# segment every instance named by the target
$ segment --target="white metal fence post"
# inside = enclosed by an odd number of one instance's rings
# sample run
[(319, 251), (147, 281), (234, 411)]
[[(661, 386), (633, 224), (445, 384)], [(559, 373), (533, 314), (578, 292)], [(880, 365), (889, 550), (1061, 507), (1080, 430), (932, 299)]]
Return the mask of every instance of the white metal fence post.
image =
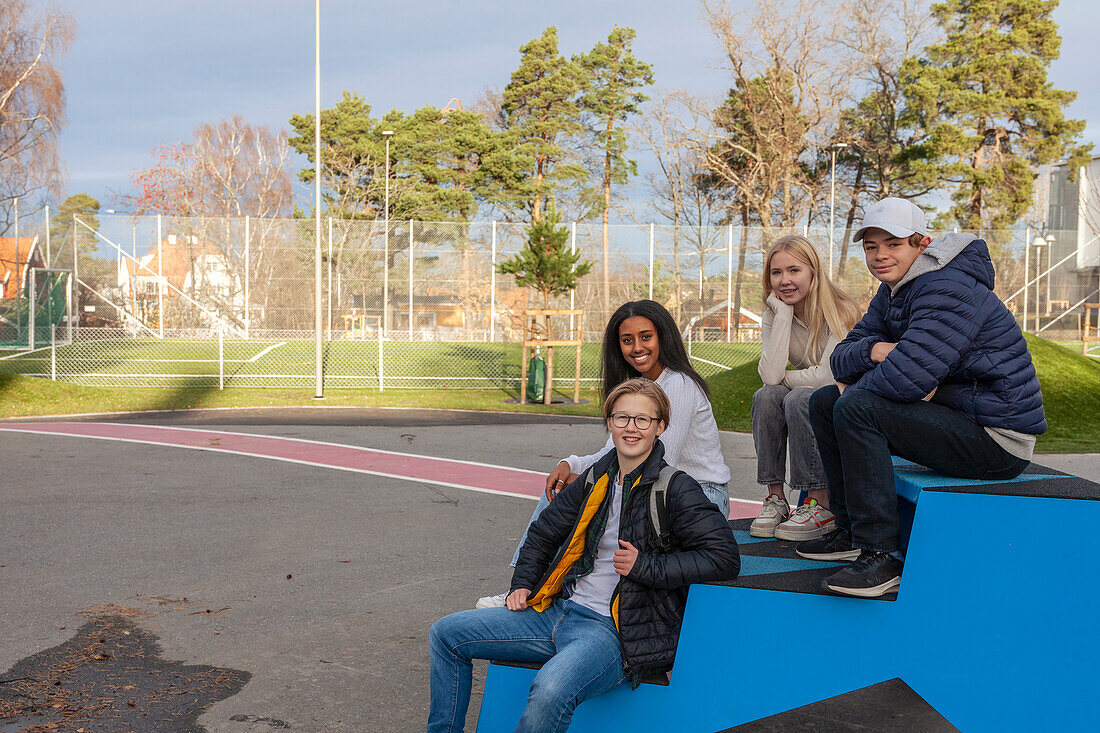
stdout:
[(495, 342), (495, 335), (496, 310), (495, 308), (496, 300), (495, 296), (496, 272), (497, 234), (497, 223), (494, 219), (492, 223), (491, 252), (490, 313), (489, 336), (489, 342)]
[[(572, 222), (571, 245), (571, 254), (576, 255), (576, 221)], [(570, 290), (570, 310), (575, 310), (575, 295), (576, 287)], [(570, 331), (573, 332), (573, 336), (575, 339), (575, 320), (574, 315), (570, 314)], [(575, 272), (576, 266), (575, 262), (572, 268)]]
[(51, 330), (51, 346), (50, 350), (51, 356), (51, 380), (56, 382), (56, 324), (50, 323)]
[[(727, 288), (727, 343), (731, 342), (731, 328), (733, 315), (732, 310), (733, 256), (733, 231), (732, 222), (728, 226), (728, 237)], [(735, 316), (740, 319), (739, 311)]]
[(45, 216), (45, 227), (46, 265), (51, 268), (53, 267), (51, 259), (50, 221), (50, 208), (47, 204), (44, 208)]
[[(30, 286), (28, 302), (29, 320), (29, 328), (28, 339), (29, 349), (33, 351), (35, 347), (35, 336), (36, 318), (35, 314), (36, 278), (37, 273), (35, 269), (29, 267), (29, 255), (28, 262), (27, 272), (29, 276), (29, 282)], [(18, 261), (16, 267), (18, 272)]]
[(413, 279), (414, 257), (414, 222), (410, 218), (409, 225), (408, 284), (409, 296), (408, 312), (409, 322), (409, 342), (413, 340), (414, 313), (413, 302)]
[(331, 215), (328, 218), (328, 238), (327, 275), (327, 290), (326, 294), (327, 306), (327, 323), (326, 336), (327, 340), (331, 340), (332, 328), (332, 272), (333, 250), (333, 219)]
[(649, 280), (648, 297), (651, 301), (653, 298), (653, 292), (654, 274), (653, 270), (654, 260), (654, 248), (655, 224), (651, 223), (650, 227), (649, 244)]
[(224, 326), (219, 323), (218, 334), (218, 350), (219, 372), (219, 390), (224, 390)]
[(383, 341), (384, 337), (380, 325), (378, 335), (378, 388), (380, 392), (384, 390), (383, 384), (384, 364), (384, 360)]
[(245, 220), (244, 266), (244, 337), (246, 341), (250, 338), (249, 332), (250, 326), (250, 216), (246, 215)]
[[(73, 310), (72, 287), (68, 287), (66, 290), (66, 319), (69, 330), (68, 334), (70, 343), (72, 343), (75, 339), (73, 329)], [(70, 286), (75, 278), (70, 275)]]
[(73, 299), (75, 302), (70, 313), (75, 312), (75, 319), (70, 322), (70, 335), (72, 340), (75, 341), (79, 338), (79, 324), (81, 313), (79, 281), (78, 250), (76, 240), (76, 225), (74, 216), (72, 235), (73, 263), (72, 285)]
[(1026, 333), (1028, 322), (1029, 292), (1028, 284), (1029, 280), (1031, 237), (1031, 226), (1026, 227), (1026, 237), (1024, 245), (1025, 262), (1024, 263), (1024, 278), (1025, 284), (1023, 290), (1023, 309), (1022, 330)]
[(157, 215), (157, 249), (158, 271), (158, 330), (160, 339), (164, 339), (164, 304), (163, 300), (164, 288), (163, 268), (162, 235), (162, 218), (160, 214)]

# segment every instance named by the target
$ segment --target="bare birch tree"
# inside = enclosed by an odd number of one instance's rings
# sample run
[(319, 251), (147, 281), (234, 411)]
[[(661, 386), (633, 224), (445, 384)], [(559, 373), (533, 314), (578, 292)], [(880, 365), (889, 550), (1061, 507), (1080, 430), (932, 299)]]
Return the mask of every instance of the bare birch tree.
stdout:
[(841, 26), (836, 41), (853, 55), (855, 70), (849, 101), (851, 107), (845, 111), (836, 141), (848, 145), (837, 156), (838, 182), (846, 194), (844, 235), (841, 239), (839, 273), (844, 276), (851, 231), (864, 199), (880, 199), (891, 195), (916, 199), (928, 193), (936, 180), (925, 167), (906, 158), (906, 152), (921, 143), (923, 133), (908, 121), (900, 83), (900, 71), (906, 59), (916, 56), (925, 45), (934, 39), (934, 21), (922, 0), (847, 0), (842, 7), (848, 21)]
[(789, 228), (811, 219), (821, 192), (817, 159), (833, 135), (850, 78), (850, 60), (833, 41), (842, 15), (814, 0), (784, 0), (770, 4), (761, 0), (749, 11), (733, 11), (727, 2), (702, 0), (704, 18), (721, 47), (732, 82), (728, 99), (713, 113), (713, 132), (700, 147), (707, 168), (712, 172), (715, 185), (729, 191), (730, 212), (744, 210), (759, 221), (769, 239), (775, 228)]
[(657, 169), (646, 176), (652, 196), (651, 205), (654, 212), (672, 224), (670, 263), (673, 282), (673, 294), (668, 304), (678, 323), (682, 323), (685, 292), (683, 272), (684, 250), (698, 257), (699, 265), (698, 297), (701, 305), (703, 298), (702, 280), (708, 256), (714, 252), (715, 224), (723, 213), (712, 189), (700, 183), (707, 172), (692, 137), (707, 126), (707, 118), (699, 113), (712, 106), (703, 100), (691, 97), (686, 91), (659, 92), (633, 131), (653, 157)]
[(196, 169), (199, 195), (203, 198), (198, 207), (209, 215), (240, 217), (247, 215), (258, 217), (279, 217), (288, 214), (292, 201), (292, 186), (287, 166), (289, 151), (286, 131), (276, 132), (265, 126), (252, 125), (238, 115), (215, 123), (200, 125), (195, 131), (190, 153)]
[(5, 0), (0, 6), (0, 197), (1, 225), (5, 230), (12, 224), (12, 200), (46, 192), (59, 196), (63, 181), (63, 162), (58, 136), (65, 121), (65, 92), (59, 65), (73, 38), (75, 25), (69, 15), (50, 9), (39, 15), (32, 13), (27, 0)]

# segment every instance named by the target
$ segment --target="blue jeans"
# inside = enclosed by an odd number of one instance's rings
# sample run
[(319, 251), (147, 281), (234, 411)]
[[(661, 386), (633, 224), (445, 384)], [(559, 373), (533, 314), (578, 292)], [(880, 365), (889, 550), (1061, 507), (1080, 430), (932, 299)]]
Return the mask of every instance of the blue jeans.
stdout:
[(611, 619), (573, 602), (559, 598), (541, 614), (530, 608), (517, 612), (502, 608), (463, 611), (446, 616), (433, 624), (429, 636), (430, 668), (430, 701), (427, 733), (463, 731), (472, 687), (472, 658), (544, 663), (532, 683), (526, 706), (515, 730), (542, 733), (567, 730), (575, 707), (586, 699), (608, 692), (626, 679), (623, 670), (619, 637)]
[[(710, 482), (699, 482), (702, 489), (707, 498), (718, 507), (725, 517), (729, 517), (729, 507), (728, 484), (718, 484)], [(540, 497), (535, 509), (510, 561), (510, 567), (516, 567), (520, 552), (527, 539), (529, 528), (550, 503), (544, 492)]]
[(949, 476), (985, 480), (1004, 480), (1017, 477), (1030, 462), (1014, 456), (999, 446), (983, 428), (958, 411), (931, 402), (897, 403), (862, 389), (848, 389), (841, 395), (835, 385), (816, 390), (810, 401), (811, 420), (829, 485), (830, 509), (836, 517), (837, 527), (851, 531), (853, 547), (878, 552), (900, 551), (900, 530), (891, 454)]
[[(783, 385), (765, 385), (754, 393), (751, 411), (754, 443), (757, 455), (758, 483), (764, 485), (788, 483), (792, 490), (805, 491), (826, 488), (826, 479), (809, 416), (809, 401), (814, 389), (807, 387), (800, 387), (793, 390)], [(785, 481), (789, 445), (790, 471), (789, 481)]]

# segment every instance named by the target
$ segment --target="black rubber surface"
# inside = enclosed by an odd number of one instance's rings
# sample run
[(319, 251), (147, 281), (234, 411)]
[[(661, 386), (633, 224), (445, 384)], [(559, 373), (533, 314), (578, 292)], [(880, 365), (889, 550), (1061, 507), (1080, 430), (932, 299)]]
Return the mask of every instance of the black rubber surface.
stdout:
[[(1037, 464), (1031, 463), (1015, 481), (1009, 482), (969, 483), (958, 485), (950, 485), (951, 479), (945, 479), (945, 485), (930, 486), (922, 490), (991, 495), (1018, 496), (1083, 500), (1100, 500), (1100, 484)], [(1032, 480), (1020, 480), (1029, 475), (1043, 476)]]
[(846, 731), (858, 731), (862, 733), (946, 733), (959, 731), (900, 678), (890, 680), (725, 730), (719, 733), (820, 733)]
[[(725, 585), (767, 590), (774, 590), (825, 595), (835, 595), (821, 587), (821, 583), (824, 578), (838, 571), (839, 567), (836, 563), (817, 563), (800, 557), (795, 551), (796, 543), (777, 540), (772, 540), (738, 544), (742, 559), (743, 571), (754, 557), (793, 560), (807, 567), (791, 571), (755, 574), (743, 574), (733, 582)], [(729, 524), (735, 531), (747, 533), (753, 519), (742, 519), (730, 520)], [(890, 593), (880, 598), (868, 600), (896, 600), (896, 593)]]

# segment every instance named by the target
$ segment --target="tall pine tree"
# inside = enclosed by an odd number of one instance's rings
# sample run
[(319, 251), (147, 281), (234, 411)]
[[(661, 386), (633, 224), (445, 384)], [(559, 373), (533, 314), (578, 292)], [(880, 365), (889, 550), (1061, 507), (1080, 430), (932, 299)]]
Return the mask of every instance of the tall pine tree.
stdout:
[(1052, 88), (1047, 79), (1047, 67), (1058, 57), (1061, 43), (1056, 23), (1050, 18), (1058, 0), (945, 0), (932, 6), (932, 12), (945, 34), (943, 42), (926, 47), (924, 59), (909, 59), (903, 67), (903, 90), (914, 112), (931, 136), (927, 151), (930, 163), (938, 168), (942, 181), (956, 185), (950, 216), (969, 231), (1010, 227), (1028, 209), (1033, 189), (1033, 167), (1067, 156), (1081, 161), (1088, 149), (1076, 146), (1085, 122), (1067, 119), (1063, 109), (1076, 98), (1076, 93)]
[(637, 173), (636, 162), (626, 158), (628, 142), (623, 124), (630, 116), (638, 114), (638, 105), (649, 99), (640, 90), (654, 82), (651, 66), (636, 59), (630, 47), (637, 33), (632, 29), (615, 26), (609, 35), (607, 43), (598, 43), (590, 53), (574, 58), (587, 75), (586, 90), (580, 101), (582, 107), (591, 117), (593, 132), (602, 155), (600, 186), (602, 193), (602, 245), (603, 273), (601, 293), (603, 311), (610, 313), (609, 258), (609, 244), (608, 229), (612, 184), (625, 184), (629, 176)]
[(521, 46), (521, 63), (502, 93), (505, 130), (516, 152), (531, 161), (514, 200), (517, 208), (531, 223), (541, 220), (552, 197), (562, 189), (580, 185), (586, 177), (585, 168), (570, 155), (569, 143), (582, 133), (578, 96), (583, 87), (584, 72), (576, 62), (565, 59), (559, 54), (557, 30), (552, 26), (545, 29), (542, 36)]

